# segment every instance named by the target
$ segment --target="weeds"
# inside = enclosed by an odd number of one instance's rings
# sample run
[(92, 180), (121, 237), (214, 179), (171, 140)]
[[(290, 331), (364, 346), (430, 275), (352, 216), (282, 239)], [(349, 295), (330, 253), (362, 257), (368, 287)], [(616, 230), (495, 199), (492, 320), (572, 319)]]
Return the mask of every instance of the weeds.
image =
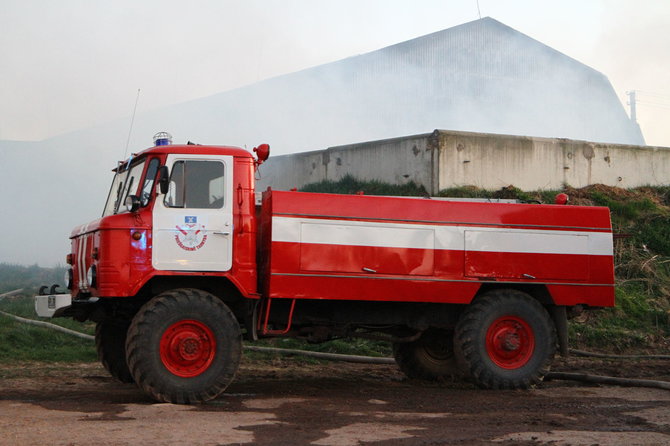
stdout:
[(401, 185), (393, 185), (374, 180), (368, 181), (358, 180), (351, 175), (347, 175), (338, 181), (326, 180), (304, 186), (300, 191), (311, 192), (316, 192), (340, 194), (356, 194), (361, 192), (367, 195), (406, 196), (427, 196), (428, 194), (424, 187), (413, 182), (409, 182)]
[(476, 186), (463, 186), (461, 187), (455, 187), (446, 189), (439, 191), (438, 196), (440, 197), (463, 198), (493, 198), (493, 192), (475, 187)]

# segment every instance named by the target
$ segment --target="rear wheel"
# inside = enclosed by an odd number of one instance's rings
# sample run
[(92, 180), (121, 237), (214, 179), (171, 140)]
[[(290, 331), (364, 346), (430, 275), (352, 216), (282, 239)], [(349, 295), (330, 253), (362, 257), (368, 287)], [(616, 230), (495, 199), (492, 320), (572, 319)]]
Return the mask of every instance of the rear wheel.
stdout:
[(393, 343), (393, 351), (395, 360), (402, 372), (410, 378), (428, 380), (436, 380), (455, 375), (457, 371), (453, 348), (453, 331), (432, 329), (427, 331), (416, 341), (404, 343)]
[(127, 321), (107, 321), (96, 324), (95, 337), (96, 349), (100, 360), (105, 369), (115, 378), (119, 381), (125, 383), (133, 383), (134, 381), (127, 364), (125, 351), (126, 337), (127, 331), (130, 323)]
[(174, 403), (196, 403), (213, 399), (223, 392), (233, 379), (238, 368), (242, 349), (240, 328), (235, 317), (228, 307), (213, 295), (196, 289), (178, 289), (163, 293), (150, 301), (137, 313), (129, 329), (126, 349), (129, 368), (138, 385), (156, 400)]
[(479, 386), (484, 388), (503, 389), (527, 388), (540, 382), (549, 369), (556, 349), (556, 335), (555, 328), (548, 313), (540, 303), (525, 293), (516, 290), (504, 289), (487, 293), (478, 298), (462, 314), (456, 327), (454, 347), (455, 355), (462, 372), (471, 378)]

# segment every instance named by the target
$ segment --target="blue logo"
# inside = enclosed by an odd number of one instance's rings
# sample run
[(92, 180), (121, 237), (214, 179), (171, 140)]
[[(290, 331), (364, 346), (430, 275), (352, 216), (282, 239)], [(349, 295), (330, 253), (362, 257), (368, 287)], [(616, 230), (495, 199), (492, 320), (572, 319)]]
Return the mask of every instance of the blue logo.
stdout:
[(188, 224), (196, 224), (197, 222), (197, 217), (195, 216), (185, 216), (185, 223)]

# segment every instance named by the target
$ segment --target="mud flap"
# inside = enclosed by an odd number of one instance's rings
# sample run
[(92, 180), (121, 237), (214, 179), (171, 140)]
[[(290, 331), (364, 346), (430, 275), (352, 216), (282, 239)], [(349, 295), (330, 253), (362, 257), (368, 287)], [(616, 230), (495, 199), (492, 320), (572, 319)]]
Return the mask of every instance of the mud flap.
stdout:
[(559, 347), (560, 356), (567, 357), (569, 354), (568, 335), (567, 312), (565, 306), (551, 306), (549, 310), (556, 329)]

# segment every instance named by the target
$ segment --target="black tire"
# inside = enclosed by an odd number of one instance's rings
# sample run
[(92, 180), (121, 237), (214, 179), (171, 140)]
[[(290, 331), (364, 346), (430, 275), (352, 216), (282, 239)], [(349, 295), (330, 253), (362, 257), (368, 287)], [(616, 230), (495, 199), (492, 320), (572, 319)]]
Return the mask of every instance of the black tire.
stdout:
[(489, 292), (477, 298), (461, 315), (455, 331), (454, 350), (458, 365), (463, 374), (470, 377), (479, 387), (494, 389), (518, 389), (527, 388), (539, 383), (549, 371), (550, 365), (556, 350), (556, 329), (546, 309), (537, 301), (525, 293), (509, 289), (501, 289)]
[(125, 350), (126, 338), (127, 332), (130, 322), (126, 321), (106, 321), (97, 324), (95, 332), (95, 341), (98, 357), (104, 367), (114, 378), (123, 383), (134, 383), (134, 381), (127, 364)]
[(235, 316), (225, 304), (213, 295), (197, 289), (176, 289), (161, 294), (144, 305), (134, 318), (129, 328), (126, 346), (127, 360), (132, 375), (139, 386), (153, 398), (158, 401), (182, 404), (205, 402), (219, 396), (233, 380), (239, 366), (242, 348), (241, 330)]
[(393, 344), (393, 351), (395, 360), (402, 372), (409, 378), (427, 380), (432, 381), (456, 376), (458, 372), (453, 349), (453, 331), (432, 329), (426, 331), (417, 341)]

